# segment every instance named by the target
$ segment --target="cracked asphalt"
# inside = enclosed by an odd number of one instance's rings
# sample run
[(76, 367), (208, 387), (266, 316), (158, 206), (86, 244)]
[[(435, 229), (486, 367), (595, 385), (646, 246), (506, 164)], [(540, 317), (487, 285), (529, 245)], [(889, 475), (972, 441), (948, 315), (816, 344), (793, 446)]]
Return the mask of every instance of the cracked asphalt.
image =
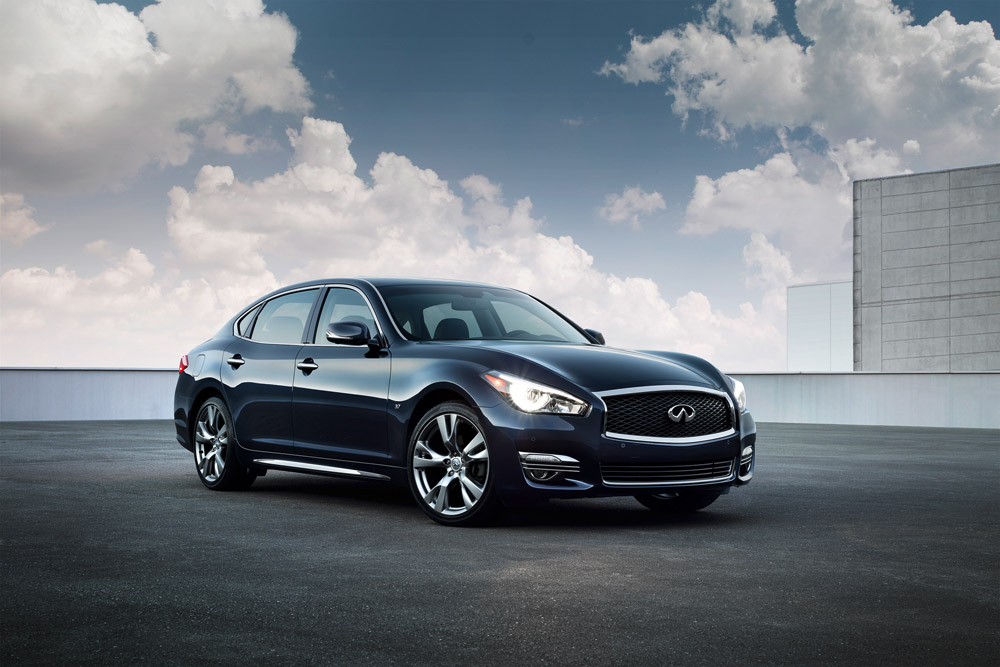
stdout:
[(214, 493), (201, 487), (190, 455), (174, 441), (171, 421), (0, 423), (0, 650), (2, 665), (149, 664), (222, 664), (445, 665), (449, 664), (714, 665), (727, 663), (793, 665), (997, 665), (1000, 653), (1000, 431), (759, 424), (756, 479), (689, 519), (657, 516), (629, 498), (553, 502), (545, 507), (507, 512), (496, 526), (476, 529), (445, 528), (425, 519), (404, 488), (271, 471), (248, 492)]

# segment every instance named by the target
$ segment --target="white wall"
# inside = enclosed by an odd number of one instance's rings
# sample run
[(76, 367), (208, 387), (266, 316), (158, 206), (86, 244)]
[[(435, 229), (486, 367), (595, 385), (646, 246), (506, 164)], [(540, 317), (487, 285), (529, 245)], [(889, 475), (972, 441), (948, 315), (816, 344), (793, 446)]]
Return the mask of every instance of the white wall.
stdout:
[[(975, 373), (889, 373), (733, 374), (746, 385), (749, 409), (758, 421), (773, 422), (1000, 428), (1000, 372)], [(172, 370), (77, 369), (0, 369), (0, 421), (172, 419), (173, 390), (178, 372)]]

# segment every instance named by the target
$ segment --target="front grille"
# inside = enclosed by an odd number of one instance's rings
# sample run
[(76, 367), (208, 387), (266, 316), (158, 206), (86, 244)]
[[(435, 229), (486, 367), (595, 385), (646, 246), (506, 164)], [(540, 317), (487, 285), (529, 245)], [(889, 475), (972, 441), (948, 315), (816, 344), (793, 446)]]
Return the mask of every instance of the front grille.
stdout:
[[(659, 438), (694, 438), (722, 433), (732, 429), (731, 414), (728, 402), (722, 396), (696, 391), (664, 391), (644, 393), (628, 394), (603, 397), (607, 410), (606, 433), (611, 434)], [(687, 405), (694, 409), (695, 414), (691, 420), (680, 423), (672, 421), (668, 416), (668, 410), (679, 405)]]
[(604, 482), (610, 485), (668, 485), (710, 481), (724, 481), (732, 476), (734, 459), (688, 464), (679, 464), (671, 465), (628, 463), (602, 464), (601, 469)]

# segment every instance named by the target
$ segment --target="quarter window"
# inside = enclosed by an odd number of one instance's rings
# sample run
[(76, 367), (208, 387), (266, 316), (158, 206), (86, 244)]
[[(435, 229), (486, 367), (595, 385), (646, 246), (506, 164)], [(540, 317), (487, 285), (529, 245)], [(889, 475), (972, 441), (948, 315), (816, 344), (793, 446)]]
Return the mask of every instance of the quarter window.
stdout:
[(238, 336), (248, 337), (250, 326), (252, 323), (255, 315), (260, 309), (259, 305), (252, 309), (238, 321), (237, 326)]
[(294, 344), (301, 344), (303, 331), (319, 288), (295, 292), (274, 298), (264, 304), (257, 319), (250, 337), (254, 341), (271, 343)]
[(356, 322), (365, 324), (368, 328), (371, 335), (375, 335), (378, 331), (373, 314), (362, 295), (352, 289), (335, 287), (328, 290), (318, 322), (319, 326), (314, 336), (314, 342), (318, 344), (332, 344), (326, 338), (325, 333), (329, 325), (342, 322)]

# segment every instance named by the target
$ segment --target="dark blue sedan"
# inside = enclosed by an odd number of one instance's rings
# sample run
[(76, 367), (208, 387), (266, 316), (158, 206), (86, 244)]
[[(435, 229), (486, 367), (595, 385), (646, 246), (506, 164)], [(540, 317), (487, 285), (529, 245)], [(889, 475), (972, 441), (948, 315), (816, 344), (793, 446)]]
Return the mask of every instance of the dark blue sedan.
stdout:
[(652, 510), (675, 513), (697, 511), (753, 477), (756, 425), (746, 408), (743, 385), (700, 358), (672, 352), (640, 352), (607, 347), (600, 332), (582, 328), (542, 302), (520, 291), (481, 284), (405, 279), (334, 279), (297, 284), (268, 294), (239, 313), (211, 339), (182, 357), (175, 395), (175, 421), (178, 441), (194, 454), (197, 473), (206, 487), (217, 490), (244, 489), (270, 469), (339, 476), (408, 485), (422, 510), (442, 525), (482, 524), (501, 507), (531, 504), (549, 499), (631, 495)]

